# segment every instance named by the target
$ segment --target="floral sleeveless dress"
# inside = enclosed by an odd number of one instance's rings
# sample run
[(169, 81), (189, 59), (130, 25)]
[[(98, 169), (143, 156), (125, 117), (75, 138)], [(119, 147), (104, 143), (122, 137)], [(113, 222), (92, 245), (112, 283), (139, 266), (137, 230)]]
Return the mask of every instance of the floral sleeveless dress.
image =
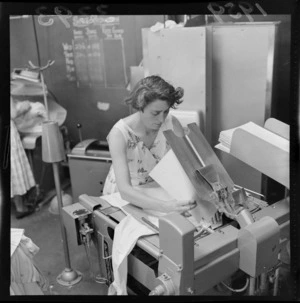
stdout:
[[(133, 130), (121, 119), (113, 126), (117, 128), (121, 131), (127, 143), (127, 155), (128, 165), (130, 173), (132, 186), (144, 185), (145, 184), (154, 181), (149, 175), (150, 172), (169, 150), (170, 146), (162, 132), (168, 129), (173, 130), (172, 115), (169, 114), (160, 128), (156, 138), (150, 149), (147, 148), (139, 136), (137, 136)], [(111, 165), (110, 169), (105, 182), (103, 190), (103, 195), (106, 195), (118, 192), (113, 165)], [(109, 134), (106, 139), (109, 143)]]

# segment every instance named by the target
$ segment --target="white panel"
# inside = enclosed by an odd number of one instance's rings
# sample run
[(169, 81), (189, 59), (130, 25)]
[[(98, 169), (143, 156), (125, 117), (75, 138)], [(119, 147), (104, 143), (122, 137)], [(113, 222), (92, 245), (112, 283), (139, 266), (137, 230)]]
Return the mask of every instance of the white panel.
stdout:
[(199, 127), (200, 125), (200, 119), (199, 114), (197, 111), (183, 110), (178, 110), (180, 109), (172, 110), (171, 108), (170, 113), (178, 119), (183, 127), (187, 127), (187, 125), (191, 123), (196, 123)]
[(142, 30), (143, 48), (143, 59), (144, 75), (147, 76), (155, 74), (161, 75), (161, 46), (160, 48), (161, 41), (161, 37), (160, 32), (152, 32), (147, 28), (143, 28)]
[(194, 27), (192, 28), (180, 28), (164, 29), (154, 33), (147, 29), (142, 29), (143, 41), (143, 62), (145, 75), (157, 74), (176, 87), (181, 86), (184, 90), (184, 102), (177, 108), (181, 110), (196, 111), (199, 113), (201, 130), (206, 135), (208, 140), (210, 140), (210, 125), (209, 104), (207, 96), (210, 95), (207, 91), (207, 79), (206, 72), (207, 66), (206, 62), (207, 58), (206, 53), (206, 27)]
[[(266, 24), (244, 23), (243, 24), (221, 25), (212, 26), (213, 61), (212, 66), (213, 79), (212, 84), (212, 117), (213, 121), (212, 126), (212, 144), (217, 143), (220, 131), (232, 128), (243, 124), (252, 121), (258, 125), (263, 126), (269, 110), (271, 97), (270, 90), (272, 86), (273, 56), (275, 28), (275, 24)], [(261, 174), (257, 171), (243, 164), (238, 160), (231, 156), (221, 152), (217, 151), (216, 152), (224, 166), (235, 183), (246, 187), (255, 191), (261, 192)]]
[(206, 80), (205, 82), (206, 76), (205, 72), (206, 64), (205, 51), (206, 47), (205, 38), (205, 27), (196, 27), (194, 28), (177, 28), (169, 30), (165, 30), (161, 31), (162, 42), (161, 43), (161, 53), (162, 75), (166, 80), (171, 81), (173, 85), (183, 87), (185, 91), (184, 102), (180, 105), (180, 109), (191, 110), (199, 110), (205, 113), (206, 103), (205, 105)]

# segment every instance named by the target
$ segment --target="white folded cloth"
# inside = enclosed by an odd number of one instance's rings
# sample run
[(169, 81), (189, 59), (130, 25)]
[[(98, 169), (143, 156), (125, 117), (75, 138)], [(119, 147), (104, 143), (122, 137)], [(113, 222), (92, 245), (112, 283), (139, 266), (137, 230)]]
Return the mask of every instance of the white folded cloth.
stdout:
[(24, 234), (24, 229), (15, 228), (11, 228), (10, 234), (11, 242), (11, 256), (12, 256), (19, 244)]
[[(155, 234), (156, 232), (134, 218), (131, 214), (127, 212), (125, 206), (130, 203), (122, 199), (119, 192), (108, 195), (101, 196), (101, 198), (105, 200), (113, 206), (121, 209), (125, 212), (127, 216), (121, 220), (121, 221), (116, 227), (114, 233), (114, 237), (112, 251), (112, 260), (114, 279), (113, 283), (109, 286), (108, 295), (127, 295), (127, 282), (128, 264), (127, 257), (132, 250), (139, 238)], [(170, 199), (169, 198), (161, 187), (150, 187), (147, 186), (143, 187), (135, 187), (151, 196), (160, 198), (164, 200)], [(165, 215), (166, 214), (155, 211), (145, 210), (145, 218), (158, 227), (159, 216)]]
[(21, 243), (23, 243), (27, 248), (32, 255), (34, 255), (39, 252), (40, 249), (31, 239), (24, 235), (25, 230), (23, 229), (15, 228), (11, 228), (10, 232), (11, 244), (11, 257), (15, 251), (20, 244)]
[(128, 215), (116, 226), (115, 230), (112, 251), (112, 261), (114, 277), (114, 281), (109, 287), (108, 291), (108, 295), (127, 295), (127, 280), (128, 264), (127, 257), (135, 245), (137, 241), (140, 237), (155, 234), (155, 232), (146, 226), (147, 225), (142, 224), (130, 215)]

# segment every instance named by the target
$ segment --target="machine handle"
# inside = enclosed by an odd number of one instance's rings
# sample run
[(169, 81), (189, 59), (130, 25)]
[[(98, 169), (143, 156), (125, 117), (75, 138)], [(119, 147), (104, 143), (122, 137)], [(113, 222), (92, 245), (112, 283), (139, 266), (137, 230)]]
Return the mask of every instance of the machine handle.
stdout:
[(101, 244), (102, 255), (102, 259), (107, 259), (112, 258), (112, 255), (108, 255), (110, 256), (105, 257), (104, 250), (104, 235), (102, 235), (98, 230), (97, 233), (101, 236), (101, 240), (102, 244), (101, 242), (102, 246)]
[(79, 138), (80, 142), (84, 141), (82, 139), (82, 135), (81, 130), (82, 126), (79, 122), (77, 125), (77, 126), (79, 134)]
[[(251, 190), (244, 188), (246, 192), (254, 194), (260, 196), (265, 200), (265, 196), (261, 194)], [(234, 188), (235, 187), (238, 189), (242, 189), (243, 187), (236, 184), (234, 184)]]

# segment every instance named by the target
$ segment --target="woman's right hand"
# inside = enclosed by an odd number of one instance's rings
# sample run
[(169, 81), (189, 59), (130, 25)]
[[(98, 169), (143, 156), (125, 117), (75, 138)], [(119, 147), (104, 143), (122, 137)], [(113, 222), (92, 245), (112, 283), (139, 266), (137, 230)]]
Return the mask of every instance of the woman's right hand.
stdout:
[(175, 200), (165, 201), (161, 206), (162, 206), (162, 211), (166, 213), (174, 212), (175, 211), (181, 213), (191, 210), (197, 206), (197, 204), (195, 200), (179, 200), (181, 201)]

